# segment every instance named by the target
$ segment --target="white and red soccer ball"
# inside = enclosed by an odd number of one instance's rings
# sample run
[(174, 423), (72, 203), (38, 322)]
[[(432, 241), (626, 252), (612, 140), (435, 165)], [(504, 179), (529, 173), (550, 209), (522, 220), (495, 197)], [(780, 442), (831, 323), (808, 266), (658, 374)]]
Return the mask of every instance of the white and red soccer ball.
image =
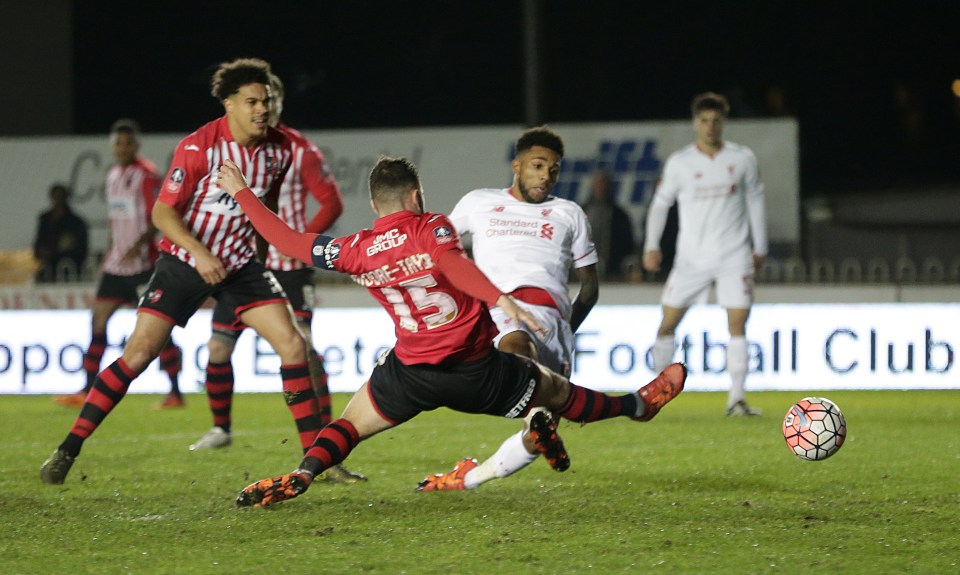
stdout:
[(846, 436), (846, 424), (844, 416), (837, 405), (826, 398), (810, 397), (801, 400), (791, 407), (784, 417), (782, 429), (787, 445), (794, 454), (803, 459), (813, 461), (823, 460), (835, 454), (843, 444)]

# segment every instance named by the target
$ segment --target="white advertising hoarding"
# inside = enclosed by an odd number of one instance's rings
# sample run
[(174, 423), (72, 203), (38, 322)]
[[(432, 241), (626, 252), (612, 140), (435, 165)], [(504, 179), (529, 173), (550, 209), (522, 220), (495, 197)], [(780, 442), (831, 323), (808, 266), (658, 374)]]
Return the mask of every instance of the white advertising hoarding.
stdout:
[[(304, 131), (323, 150), (342, 191), (346, 210), (331, 231), (338, 236), (370, 225), (374, 217), (369, 205), (366, 181), (369, 171), (380, 154), (408, 157), (418, 165), (426, 194), (428, 209), (448, 214), (462, 194), (479, 187), (505, 187), (511, 183), (510, 161), (521, 126), (408, 128), (381, 130)], [(74, 191), (73, 205), (91, 226), (91, 252), (103, 251), (107, 244), (107, 211), (103, 190), (104, 176), (112, 161), (107, 137), (66, 137), (0, 138), (0, 199), (5, 207), (0, 220), (0, 250), (31, 247), (38, 213), (48, 208), (47, 190), (54, 181), (66, 182)], [(644, 212), (667, 155), (694, 140), (690, 121), (553, 124), (564, 139), (566, 150), (555, 194), (582, 203), (589, 198), (591, 176), (601, 164), (613, 173), (617, 201), (632, 214), (638, 243), (642, 235)], [(732, 140), (750, 146), (756, 153), (766, 186), (769, 236), (774, 241), (797, 242), (799, 237), (798, 130), (794, 119), (730, 120), (724, 134)], [(144, 134), (141, 151), (166, 174), (175, 144), (186, 134)]]
[[(755, 306), (747, 329), (751, 356), (747, 390), (898, 389), (960, 389), (953, 351), (960, 345), (960, 304), (772, 304)], [(89, 312), (79, 311), (2, 311), (0, 317), (0, 393), (69, 393), (81, 388), (84, 380), (80, 367), (89, 336)], [(594, 309), (578, 333), (574, 382), (593, 389), (633, 391), (652, 378), (648, 355), (660, 317), (659, 306), (600, 306)], [(314, 332), (315, 347), (325, 356), (332, 391), (354, 391), (367, 378), (378, 355), (394, 343), (392, 322), (380, 308), (316, 309)], [(726, 390), (729, 384), (725, 369), (726, 313), (718, 306), (693, 307), (679, 329), (677, 360), (684, 361), (690, 370), (687, 391)], [(247, 329), (238, 343), (234, 357), (237, 393), (281, 391), (277, 359), (267, 343)], [(201, 309), (184, 329), (174, 329), (173, 338), (184, 350), (184, 370), (180, 379), (183, 391), (202, 391), (211, 311)], [(133, 310), (121, 310), (110, 321), (108, 335), (109, 346), (102, 368), (116, 358), (136, 319)], [(170, 384), (155, 363), (131, 385), (130, 392), (166, 392)]]

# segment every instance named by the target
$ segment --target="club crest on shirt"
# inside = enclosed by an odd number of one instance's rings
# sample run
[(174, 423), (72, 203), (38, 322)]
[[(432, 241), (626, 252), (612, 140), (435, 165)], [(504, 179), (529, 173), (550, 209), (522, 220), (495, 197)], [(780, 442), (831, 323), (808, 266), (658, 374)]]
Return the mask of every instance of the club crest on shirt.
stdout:
[(276, 159), (272, 153), (267, 152), (265, 156), (265, 169), (267, 173), (272, 174), (276, 174), (278, 170), (278, 165)]
[(552, 208), (546, 208), (541, 210), (541, 216), (545, 218), (549, 217), (552, 212)]
[(449, 227), (441, 225), (433, 229), (433, 233), (438, 244), (443, 244), (448, 243), (454, 241), (454, 236), (452, 231)]
[(178, 167), (173, 169), (168, 179), (166, 186), (167, 191), (174, 193), (178, 193), (185, 176), (185, 171)]
[(541, 237), (552, 241), (555, 229), (552, 225), (548, 223), (544, 223), (540, 229), (540, 237)]

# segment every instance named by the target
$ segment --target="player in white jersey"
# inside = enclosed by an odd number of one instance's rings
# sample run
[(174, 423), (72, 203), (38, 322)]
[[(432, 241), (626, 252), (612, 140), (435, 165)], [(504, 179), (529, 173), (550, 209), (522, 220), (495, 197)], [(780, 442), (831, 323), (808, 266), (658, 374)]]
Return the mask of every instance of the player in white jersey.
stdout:
[[(546, 126), (526, 130), (517, 141), (516, 156), (512, 163), (514, 179), (511, 188), (475, 190), (462, 197), (449, 217), (461, 235), (471, 234), (473, 257), (478, 266), (499, 290), (509, 294), (547, 330), (542, 338), (524, 325), (519, 325), (499, 308), (491, 308), (491, 314), (500, 332), (493, 342), (498, 349), (532, 358), (565, 376), (570, 375), (575, 333), (598, 299), (599, 285), (596, 266), (598, 259), (585, 213), (576, 202), (549, 195), (558, 179), (563, 152), (563, 140)], [(493, 456), (477, 466), (470, 460), (460, 462), (453, 472), (428, 477), (421, 484), (421, 490), (471, 489), (493, 479), (505, 477), (531, 464), (542, 452), (555, 470), (564, 471), (571, 463), (556, 432), (556, 423), (548, 413), (540, 411), (529, 415), (523, 430), (507, 439)], [(580, 283), (578, 296), (571, 302), (567, 289), (567, 282), (571, 268), (575, 269)]]
[(730, 340), (727, 346), (727, 369), (732, 381), (728, 396), (726, 415), (759, 415), (759, 411), (746, 404), (744, 388), (749, 358), (745, 330), (753, 300), (755, 270), (761, 266), (767, 251), (764, 190), (755, 156), (749, 148), (722, 139), (722, 131), (729, 109), (726, 98), (716, 93), (705, 93), (694, 97), (692, 105), (693, 125), (697, 141), (669, 155), (648, 213), (643, 264), (648, 271), (659, 271), (662, 259), (660, 244), (669, 209), (675, 202), (678, 206), (679, 224), (675, 263), (667, 279), (662, 296), (663, 317), (653, 349), (654, 372), (671, 363), (675, 350), (675, 330), (688, 308), (705, 297), (711, 285), (715, 285), (718, 303), (727, 310)]
[[(121, 119), (114, 123), (110, 132), (111, 147), (116, 163), (107, 171), (105, 191), (110, 227), (110, 245), (103, 262), (101, 275), (92, 309), (91, 340), (84, 355), (83, 368), (86, 375), (86, 383), (83, 389), (73, 394), (55, 397), (55, 401), (64, 406), (81, 408), (100, 370), (101, 361), (107, 347), (107, 322), (122, 305), (135, 305), (152, 273), (158, 253), (155, 243), (156, 229), (150, 220), (152, 208), (157, 196), (160, 178), (154, 163), (139, 155), (139, 126), (133, 120)], [(171, 338), (160, 352), (160, 366), (167, 374), (171, 383), (171, 390), (161, 404), (161, 408), (184, 407), (184, 400), (178, 386), (178, 376), (182, 366), (182, 354)]]

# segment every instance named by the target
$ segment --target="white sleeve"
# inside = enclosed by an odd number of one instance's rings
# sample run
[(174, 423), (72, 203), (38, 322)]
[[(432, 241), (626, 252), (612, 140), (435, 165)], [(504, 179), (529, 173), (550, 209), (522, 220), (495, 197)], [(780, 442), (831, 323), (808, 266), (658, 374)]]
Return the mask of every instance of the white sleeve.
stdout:
[(761, 179), (757, 161), (755, 156), (752, 152), (748, 154), (747, 168), (745, 176), (745, 196), (747, 204), (748, 215), (753, 246), (754, 255), (766, 256), (768, 249), (768, 243), (765, 212), (764, 186)]
[(675, 202), (680, 188), (675, 166), (675, 162), (668, 158), (660, 181), (657, 185), (655, 193), (648, 210), (645, 229), (644, 251), (661, 251), (660, 243), (667, 221), (670, 208)]
[(598, 262), (599, 258), (593, 241), (589, 222), (583, 209), (578, 205), (573, 203), (574, 208), (575, 225), (571, 248), (574, 269), (578, 269)]
[(471, 201), (472, 192), (462, 197), (457, 203), (449, 216), (449, 219), (456, 229), (460, 236), (470, 233), (469, 222), (469, 217), (472, 210)]

